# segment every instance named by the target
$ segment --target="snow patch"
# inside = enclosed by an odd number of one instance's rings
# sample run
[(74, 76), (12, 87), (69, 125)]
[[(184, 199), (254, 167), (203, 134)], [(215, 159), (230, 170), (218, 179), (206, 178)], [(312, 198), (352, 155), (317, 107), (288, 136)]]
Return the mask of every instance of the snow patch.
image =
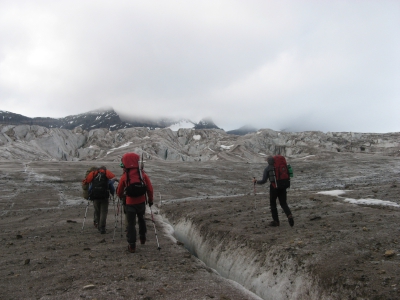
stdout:
[(300, 159), (304, 159), (316, 156), (314, 155), (309, 155), (304, 157), (298, 158)]
[(134, 142), (129, 142), (127, 143), (126, 143), (122, 145), (119, 147), (110, 149), (107, 153), (106, 155), (107, 155), (115, 151), (115, 150), (127, 147)]
[(374, 205), (380, 205), (387, 206), (400, 207), (400, 205), (394, 202), (383, 200), (373, 199), (369, 198), (363, 199), (359, 199), (345, 198), (344, 201), (354, 204)]
[[(385, 200), (373, 199), (370, 198), (362, 199), (344, 198), (344, 199), (344, 201), (350, 203), (354, 204), (373, 205), (391, 206), (396, 207), (400, 207), (400, 205), (394, 202)], [(326, 191), (316, 193), (325, 195), (336, 196), (340, 198), (343, 198), (339, 196), (342, 195), (346, 193), (346, 191), (340, 190), (333, 190), (331, 191)]]
[(201, 135), (193, 135), (193, 139), (198, 141), (201, 140)]
[(332, 190), (330, 191), (326, 191), (316, 193), (319, 194), (334, 196), (338, 196), (346, 193), (346, 191), (342, 190)]
[(169, 128), (173, 131), (177, 131), (182, 128), (193, 128), (194, 126), (195, 125), (191, 122), (186, 120), (179, 122), (170, 126)]
[(234, 145), (227, 146), (223, 145), (222, 145), (219, 147), (225, 150), (230, 150)]

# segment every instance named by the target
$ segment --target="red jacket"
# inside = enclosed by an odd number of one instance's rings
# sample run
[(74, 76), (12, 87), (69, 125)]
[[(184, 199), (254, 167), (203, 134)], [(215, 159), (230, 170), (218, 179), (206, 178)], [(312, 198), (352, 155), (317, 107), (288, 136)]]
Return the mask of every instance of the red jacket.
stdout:
[[(125, 188), (131, 183), (140, 182), (139, 171), (139, 160), (140, 158), (138, 154), (134, 153), (127, 153), (123, 155), (121, 161), (124, 166), (124, 172), (120, 179), (119, 184), (117, 190), (117, 194), (119, 198), (123, 198)], [(146, 193), (148, 198), (149, 203), (153, 203), (153, 188), (150, 180), (146, 173), (142, 170), (141, 170), (143, 181), (145, 182), (147, 189)], [(146, 201), (146, 194), (138, 197), (130, 197), (126, 195), (126, 204), (129, 205), (139, 204)], [(127, 182), (127, 176), (126, 172), (129, 171), (129, 175), (130, 183)]]
[(88, 175), (82, 182), (83, 186), (85, 184), (91, 183), (92, 181), (96, 176), (99, 172), (105, 173), (107, 178), (110, 179), (116, 178), (115, 177), (115, 176), (111, 171), (107, 170), (99, 169), (100, 170), (93, 171), (88, 174)]

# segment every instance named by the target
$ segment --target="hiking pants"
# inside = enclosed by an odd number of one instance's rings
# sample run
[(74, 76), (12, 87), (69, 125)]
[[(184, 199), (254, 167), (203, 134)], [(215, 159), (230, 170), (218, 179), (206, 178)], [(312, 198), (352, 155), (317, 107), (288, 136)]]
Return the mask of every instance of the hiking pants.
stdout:
[(93, 215), (93, 223), (97, 225), (98, 227), (98, 217), (96, 211), (97, 210), (94, 210)]
[(126, 204), (123, 204), (124, 221), (125, 231), (126, 233), (128, 230), (128, 222), (126, 210)]
[(121, 197), (123, 210), (124, 216), (124, 220), (125, 232), (129, 231), (128, 230), (128, 222), (126, 210), (126, 199), (124, 195), (122, 199)]
[(271, 184), (270, 187), (270, 207), (272, 215), (273, 220), (279, 222), (278, 212), (277, 207), (276, 199), (278, 198), (281, 207), (284, 211), (286, 215), (287, 216), (291, 215), (291, 212), (288, 206), (287, 201), (287, 193), (286, 188), (284, 189), (279, 189), (273, 188)]
[(98, 224), (98, 229), (101, 230), (105, 230), (108, 211), (109, 200), (107, 199), (100, 199), (98, 200), (93, 200), (94, 210), (95, 208), (95, 213), (96, 217), (93, 219), (97, 220)]
[(146, 208), (146, 204), (144, 201), (143, 203), (131, 205), (126, 205), (126, 215), (128, 223), (127, 238), (128, 243), (133, 247), (135, 247), (136, 243), (136, 215), (138, 219), (139, 231), (139, 236), (144, 238), (146, 236), (146, 232), (147, 230), (145, 221), (144, 217)]

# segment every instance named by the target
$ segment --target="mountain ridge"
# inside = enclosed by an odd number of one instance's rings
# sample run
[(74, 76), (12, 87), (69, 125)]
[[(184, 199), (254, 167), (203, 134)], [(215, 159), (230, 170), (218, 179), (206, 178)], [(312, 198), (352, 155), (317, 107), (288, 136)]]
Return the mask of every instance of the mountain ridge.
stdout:
[(102, 108), (75, 115), (70, 115), (62, 118), (36, 117), (32, 118), (11, 112), (5, 111), (0, 111), (0, 124), (9, 125), (36, 125), (48, 128), (56, 128), (72, 130), (77, 127), (80, 127), (84, 130), (88, 130), (105, 128), (111, 131), (122, 129), (137, 127), (145, 127), (153, 130), (157, 128), (166, 128), (184, 122), (187, 124), (192, 123), (194, 129), (221, 129), (209, 118), (204, 118), (197, 123), (190, 120), (184, 119), (161, 118), (155, 119), (140, 117), (131, 117), (125, 116), (121, 117), (113, 108)]

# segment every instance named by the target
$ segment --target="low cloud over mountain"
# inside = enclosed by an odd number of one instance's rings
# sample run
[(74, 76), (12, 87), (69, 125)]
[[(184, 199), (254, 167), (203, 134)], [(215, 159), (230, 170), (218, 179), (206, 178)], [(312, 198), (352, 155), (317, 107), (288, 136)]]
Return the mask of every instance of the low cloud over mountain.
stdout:
[(151, 129), (173, 127), (177, 129), (182, 128), (178, 126), (185, 123), (184, 129), (188, 127), (191, 123), (191, 128), (200, 129), (220, 129), (210, 118), (204, 119), (197, 123), (184, 119), (176, 119), (166, 118), (154, 119), (135, 117), (122, 117), (115, 112), (113, 108), (103, 109), (95, 110), (80, 114), (68, 116), (63, 118), (52, 118), (42, 117), (32, 118), (6, 111), (0, 111), (0, 124), (13, 125), (37, 125), (49, 128), (59, 128), (72, 130), (76, 127), (80, 127), (84, 130), (89, 130), (101, 128), (106, 128), (112, 131), (128, 128), (139, 127), (145, 127)]

